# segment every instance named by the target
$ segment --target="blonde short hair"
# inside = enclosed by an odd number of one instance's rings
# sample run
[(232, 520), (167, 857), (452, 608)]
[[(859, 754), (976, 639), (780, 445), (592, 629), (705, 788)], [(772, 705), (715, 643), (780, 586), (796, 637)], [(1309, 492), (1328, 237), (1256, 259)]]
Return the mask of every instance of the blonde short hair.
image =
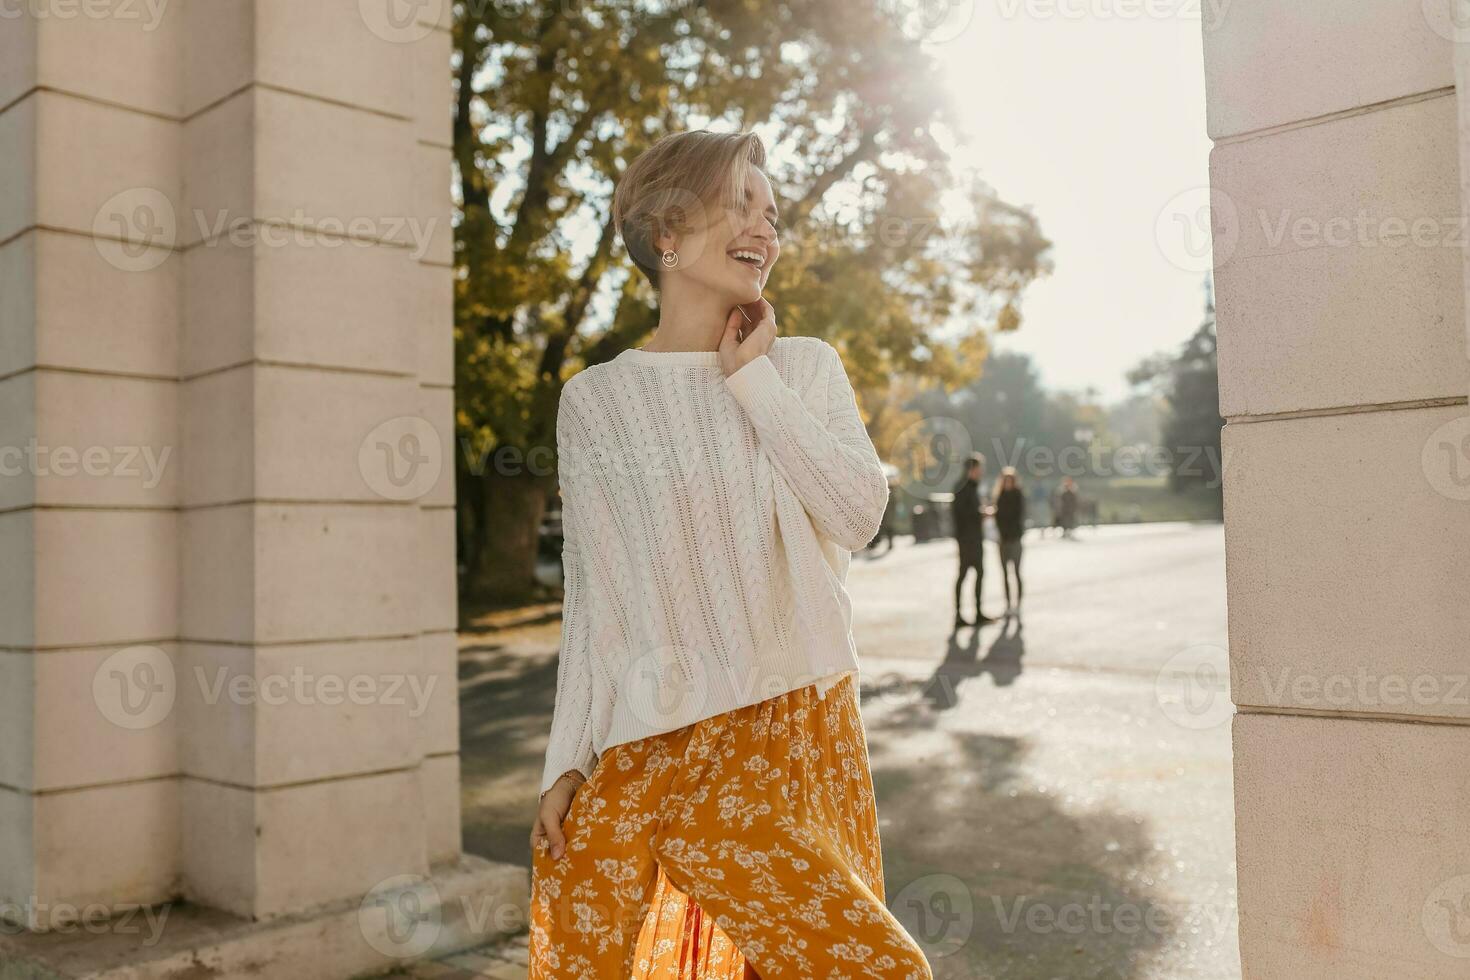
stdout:
[(612, 211), (615, 226), (632, 260), (657, 292), (659, 286), (660, 252), (654, 241), (659, 235), (671, 232), (684, 233), (693, 228), (690, 211), (697, 205), (743, 207), (749, 166), (764, 167), (767, 151), (759, 136), (751, 132), (723, 134), (700, 130), (665, 135), (635, 159), (624, 172), (614, 192)]

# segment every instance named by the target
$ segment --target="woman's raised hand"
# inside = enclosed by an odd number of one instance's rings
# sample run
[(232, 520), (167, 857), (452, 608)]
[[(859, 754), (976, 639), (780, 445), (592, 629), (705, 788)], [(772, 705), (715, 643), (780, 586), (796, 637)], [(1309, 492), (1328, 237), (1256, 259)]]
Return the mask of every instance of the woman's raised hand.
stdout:
[(580, 772), (573, 770), (562, 775), (542, 796), (530, 837), (530, 844), (533, 849), (549, 844), (552, 858), (560, 858), (565, 851), (565, 839), (562, 829), (562, 823), (570, 807), (575, 794), (585, 780)]
[[(728, 317), (719, 348), (719, 357), (724, 377), (728, 377), (756, 358), (771, 350), (777, 331), (774, 308), (763, 298), (752, 303), (734, 308)], [(745, 335), (743, 341), (739, 339), (739, 331), (745, 327)], [(748, 313), (753, 323), (748, 322), (742, 309)]]

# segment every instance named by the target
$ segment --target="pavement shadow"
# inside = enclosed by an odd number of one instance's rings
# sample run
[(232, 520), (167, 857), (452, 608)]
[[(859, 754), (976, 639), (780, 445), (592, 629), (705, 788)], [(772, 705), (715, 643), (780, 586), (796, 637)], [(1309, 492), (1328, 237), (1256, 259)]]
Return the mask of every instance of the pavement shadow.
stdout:
[(919, 693), (933, 709), (941, 711), (952, 709), (959, 703), (959, 686), (967, 679), (977, 679), (988, 674), (997, 687), (1009, 686), (1022, 674), (1025, 651), (1022, 622), (1019, 616), (1010, 616), (1001, 620), (998, 633), (993, 633), (983, 659), (977, 655), (990, 627), (958, 630), (950, 634), (944, 657), (928, 680), (923, 683)]
[(1133, 815), (1066, 811), (1053, 796), (1031, 789), (1015, 770), (1028, 750), (1023, 739), (953, 732), (945, 760), (918, 766), (898, 752), (889, 757), (885, 744), (904, 735), (869, 725), (869, 744), (881, 823), (887, 904), (928, 953), (936, 979), (1049, 980), (1126, 980), (1157, 975), (1157, 962), (1189, 912), (1165, 901), (1153, 886), (1158, 858), (1147, 830)]
[[(864, 711), (871, 761), (879, 807), (887, 905), (927, 952), (935, 978), (988, 978), (992, 980), (1127, 980), (1158, 975), (1158, 962), (1189, 915), (1151, 885), (1160, 878), (1159, 856), (1144, 822), (1133, 815), (1066, 808), (1021, 773), (1029, 749), (1027, 739), (974, 733), (930, 731), (935, 715), (922, 696), (906, 708)], [(920, 740), (932, 754), (915, 759), (911, 745)], [(944, 743), (943, 758), (932, 755), (935, 735)]]

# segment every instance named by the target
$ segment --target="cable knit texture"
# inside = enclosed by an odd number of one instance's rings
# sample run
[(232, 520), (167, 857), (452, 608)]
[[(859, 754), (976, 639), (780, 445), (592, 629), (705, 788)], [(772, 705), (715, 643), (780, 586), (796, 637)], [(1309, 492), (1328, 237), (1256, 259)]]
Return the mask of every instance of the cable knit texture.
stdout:
[(813, 683), (822, 695), (843, 676), (859, 670), (846, 579), (851, 552), (865, 546), (876, 534), (889, 494), (885, 473), (861, 419), (844, 366), (835, 348), (817, 337), (778, 337), (770, 350), (725, 379), (715, 351), (660, 352), (632, 349), (577, 374), (562, 389), (556, 427), (563, 528), (564, 607), (555, 705), (541, 788), (543, 793), (569, 769), (590, 777), (597, 756), (611, 746), (670, 730)]

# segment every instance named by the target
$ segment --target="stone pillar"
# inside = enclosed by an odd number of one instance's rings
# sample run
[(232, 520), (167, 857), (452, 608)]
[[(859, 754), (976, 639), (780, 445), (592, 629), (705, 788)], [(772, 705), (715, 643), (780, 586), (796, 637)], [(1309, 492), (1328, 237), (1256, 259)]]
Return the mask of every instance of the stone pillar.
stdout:
[(1225, 461), (1227, 575), (1233, 699), (1241, 954), (1245, 978), (1459, 978), (1470, 970), (1470, 785), (1470, 689), (1467, 516), (1470, 455), (1460, 146), (1450, 9), (1431, 0), (1254, 0), (1227, 6), (1205, 30), (1214, 243)]
[[(152, 905), (180, 898), (259, 923), (329, 914), (344, 929), (343, 953), (311, 974), (331, 977), (383, 963), (383, 946), (350, 910), (387, 880), (456, 896), (478, 890), (514, 905), (524, 876), (460, 857), (453, 450), (450, 4), (370, 0), (168, 0), (80, 3), (12, 4), (0, 32), (0, 556), (0, 909), (42, 931), (82, 905)], [(281, 970), (302, 965), (291, 950), (270, 951)]]

